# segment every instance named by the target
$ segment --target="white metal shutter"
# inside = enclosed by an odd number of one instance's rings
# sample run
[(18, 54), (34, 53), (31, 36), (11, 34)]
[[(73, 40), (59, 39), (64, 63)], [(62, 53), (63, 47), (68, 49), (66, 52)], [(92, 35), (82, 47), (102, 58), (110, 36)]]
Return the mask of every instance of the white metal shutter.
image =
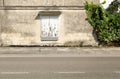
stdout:
[(53, 41), (58, 40), (58, 16), (41, 16), (41, 40), (46, 41)]

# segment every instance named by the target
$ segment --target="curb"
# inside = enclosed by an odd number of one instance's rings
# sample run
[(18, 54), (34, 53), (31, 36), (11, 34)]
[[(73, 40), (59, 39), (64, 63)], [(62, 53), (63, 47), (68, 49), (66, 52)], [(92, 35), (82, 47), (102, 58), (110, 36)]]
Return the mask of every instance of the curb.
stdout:
[(65, 48), (61, 47), (63, 48), (59, 47), (53, 47), (55, 48), (51, 47), (3, 47), (1, 48), (0, 46), (0, 55), (15, 54), (20, 55), (20, 54), (24, 55), (22, 54), (39, 55), (61, 55), (70, 56), (68, 55), (73, 56), (71, 55), (75, 56), (74, 55), (78, 56), (81, 55), (79, 56), (84, 55), (90, 55), (95, 56), (93, 55), (97, 56), (95, 55), (101, 56), (105, 56), (103, 55), (107, 56), (111, 55), (111, 56), (115, 55), (116, 56), (120, 56), (120, 49), (119, 47), (115, 48), (90, 48), (86, 47), (88, 48), (73, 47), (66, 47), (68, 48), (64, 47)]

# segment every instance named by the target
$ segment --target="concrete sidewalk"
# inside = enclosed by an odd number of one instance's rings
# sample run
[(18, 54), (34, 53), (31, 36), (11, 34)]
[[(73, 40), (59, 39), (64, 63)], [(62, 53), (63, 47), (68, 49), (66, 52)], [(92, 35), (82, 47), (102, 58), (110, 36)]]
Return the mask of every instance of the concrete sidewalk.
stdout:
[(57, 57), (62, 56), (120, 56), (120, 47), (114, 47), (104, 48), (88, 47), (0, 47), (0, 56), (5, 55), (10, 55), (8, 56), (13, 55), (20, 55), (18, 56), (22, 55), (21, 56), (25, 55), (29, 55), (32, 56), (30, 55), (39, 56), (59, 56)]

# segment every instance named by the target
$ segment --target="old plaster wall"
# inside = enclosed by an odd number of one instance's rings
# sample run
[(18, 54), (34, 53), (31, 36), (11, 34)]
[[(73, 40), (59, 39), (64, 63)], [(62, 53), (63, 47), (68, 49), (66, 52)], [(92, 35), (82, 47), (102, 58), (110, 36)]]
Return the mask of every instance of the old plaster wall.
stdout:
[(8, 10), (4, 12), (2, 11), (1, 11), (4, 16), (2, 17), (4, 21), (3, 23), (2, 21), (2, 41), (4, 45), (37, 45), (49, 43), (56, 44), (68, 44), (70, 42), (84, 42), (86, 44), (95, 44), (94, 37), (93, 39), (92, 32), (92, 28), (89, 24), (85, 19), (86, 17), (85, 10), (76, 10), (78, 11), (71, 10), (69, 11), (65, 10), (61, 10), (62, 14), (61, 13), (59, 20), (60, 20), (59, 27), (60, 25), (59, 34), (59, 40), (57, 41), (40, 41), (40, 19), (36, 18), (37, 17), (40, 10), (22, 10)]
[(0, 0), (0, 6), (3, 6), (3, 0)]
[[(2, 44), (1, 35), (1, 29), (2, 25), (1, 24), (2, 20), (3, 12), (0, 11), (0, 46)], [(3, 5), (3, 0), (0, 0), (0, 7), (4, 6)]]
[[(84, 2), (84, 0), (45, 0), (4, 0), (4, 6), (0, 8), (0, 18), (1, 24), (0, 22), (1, 32), (0, 30), (1, 38), (1, 44), (4, 45), (78, 45), (82, 44), (87, 45), (93, 45), (93, 46), (97, 45), (97, 43), (94, 38), (92, 32), (92, 28), (86, 20), (86, 14), (84, 8), (82, 7)], [(59, 17), (59, 37), (58, 41), (41, 41), (40, 34), (41, 36), (40, 27), (40, 21), (39, 12), (41, 12), (42, 11), (60, 11), (61, 13), (61, 15)], [(53, 6), (52, 9), (50, 8), (47, 10), (45, 6)], [(90, 0), (88, 1), (93, 1), (97, 3), (99, 2), (96, 0)], [(46, 5), (46, 1), (48, 1), (47, 4), (49, 5)], [(57, 7), (57, 9), (55, 5), (59, 6)], [(69, 6), (72, 6), (70, 9)], [(0, 0), (0, 1), (1, 2), (3, 1)], [(1, 4), (2, 6), (2, 3), (0, 3)], [(42, 1), (44, 2), (41, 2)], [(66, 2), (67, 1), (69, 2)]]
[(100, 3), (99, 2), (99, 0), (4, 0), (5, 7), (6, 6), (83, 6), (85, 1), (92, 2)]

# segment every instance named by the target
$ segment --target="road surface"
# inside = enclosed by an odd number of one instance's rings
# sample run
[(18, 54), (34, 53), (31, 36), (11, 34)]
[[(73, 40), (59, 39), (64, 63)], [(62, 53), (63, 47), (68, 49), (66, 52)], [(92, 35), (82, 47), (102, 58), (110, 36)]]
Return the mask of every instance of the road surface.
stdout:
[(34, 57), (30, 56), (32, 57), (0, 57), (0, 79), (120, 79), (120, 57)]

